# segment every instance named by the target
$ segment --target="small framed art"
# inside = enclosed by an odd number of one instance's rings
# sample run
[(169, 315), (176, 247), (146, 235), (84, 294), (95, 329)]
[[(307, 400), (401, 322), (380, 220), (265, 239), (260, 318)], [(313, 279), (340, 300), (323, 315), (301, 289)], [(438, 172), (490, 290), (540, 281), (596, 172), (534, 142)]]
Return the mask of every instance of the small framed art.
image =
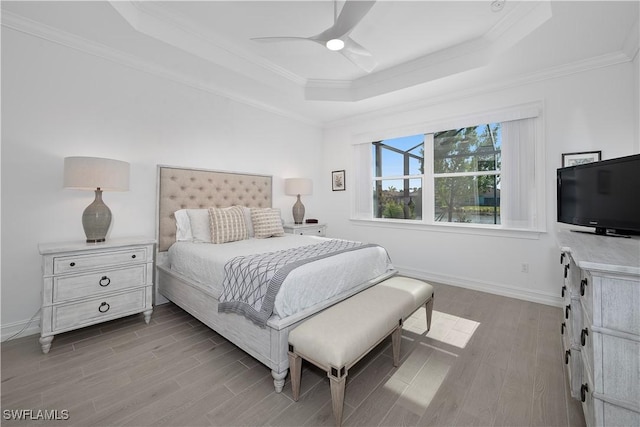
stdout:
[(332, 190), (335, 191), (344, 191), (346, 187), (345, 186), (345, 170), (340, 170), (336, 171), (332, 171)]
[(574, 166), (576, 165), (594, 162), (601, 160), (601, 151), (591, 151), (587, 152), (562, 153), (562, 167)]

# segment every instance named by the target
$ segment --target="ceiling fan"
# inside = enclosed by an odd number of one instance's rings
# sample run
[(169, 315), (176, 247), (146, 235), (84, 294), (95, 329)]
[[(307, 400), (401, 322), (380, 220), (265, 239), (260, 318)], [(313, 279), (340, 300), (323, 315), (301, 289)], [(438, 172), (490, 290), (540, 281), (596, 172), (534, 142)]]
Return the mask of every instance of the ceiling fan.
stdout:
[(308, 41), (314, 42), (324, 46), (330, 50), (339, 52), (357, 66), (368, 73), (376, 67), (377, 63), (368, 50), (353, 40), (349, 35), (374, 5), (375, 1), (346, 0), (344, 5), (339, 15), (337, 13), (337, 0), (334, 0), (334, 24), (326, 30), (316, 35), (309, 37), (259, 37), (250, 39), (259, 42)]

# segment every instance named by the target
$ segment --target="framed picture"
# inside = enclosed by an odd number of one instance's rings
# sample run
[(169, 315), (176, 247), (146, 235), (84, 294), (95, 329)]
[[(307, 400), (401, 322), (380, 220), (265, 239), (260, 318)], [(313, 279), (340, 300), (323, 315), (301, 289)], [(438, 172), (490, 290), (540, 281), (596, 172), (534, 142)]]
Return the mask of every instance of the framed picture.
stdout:
[(346, 187), (345, 186), (345, 170), (340, 170), (336, 171), (332, 171), (332, 190), (335, 191), (344, 191)]
[(562, 156), (562, 167), (566, 167), (571, 166), (599, 161), (601, 160), (601, 151), (591, 151), (587, 152), (563, 153)]

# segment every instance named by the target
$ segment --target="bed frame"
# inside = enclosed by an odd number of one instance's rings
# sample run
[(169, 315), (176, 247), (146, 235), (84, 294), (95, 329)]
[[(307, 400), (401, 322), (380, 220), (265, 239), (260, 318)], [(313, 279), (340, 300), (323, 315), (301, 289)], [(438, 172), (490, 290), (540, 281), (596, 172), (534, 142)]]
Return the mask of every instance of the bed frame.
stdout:
[(354, 288), (329, 300), (325, 301), (286, 318), (280, 318), (274, 315), (268, 320), (265, 328), (261, 328), (244, 317), (234, 313), (218, 313), (218, 299), (207, 287), (171, 270), (168, 264), (167, 250), (175, 242), (176, 232), (174, 212), (179, 209), (192, 208), (225, 207), (235, 205), (243, 205), (249, 207), (272, 207), (272, 176), (225, 172), (167, 166), (158, 166), (157, 209), (158, 250), (156, 283), (160, 294), (186, 311), (256, 359), (271, 369), (276, 393), (282, 391), (289, 366), (287, 341), (289, 331), (305, 319), (334, 304), (395, 274), (391, 272)]

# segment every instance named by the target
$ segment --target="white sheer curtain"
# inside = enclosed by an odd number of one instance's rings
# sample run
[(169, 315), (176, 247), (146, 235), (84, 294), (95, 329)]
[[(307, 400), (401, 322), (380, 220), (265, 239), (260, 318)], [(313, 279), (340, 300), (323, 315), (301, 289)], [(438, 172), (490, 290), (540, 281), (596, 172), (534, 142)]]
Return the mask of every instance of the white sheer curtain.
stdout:
[[(537, 202), (538, 198), (536, 184), (536, 146), (538, 142), (537, 127), (537, 117), (524, 119), (502, 122), (502, 155), (501, 178), (501, 200), (500, 204), (501, 220), (502, 227), (511, 228), (534, 229), (538, 228)], [(540, 186), (545, 182), (540, 179)]]
[(373, 199), (372, 154), (372, 146), (370, 142), (353, 145), (353, 153), (354, 165), (353, 163), (354, 177), (352, 180), (354, 189), (352, 193), (352, 218), (357, 219), (371, 219), (373, 214)]

